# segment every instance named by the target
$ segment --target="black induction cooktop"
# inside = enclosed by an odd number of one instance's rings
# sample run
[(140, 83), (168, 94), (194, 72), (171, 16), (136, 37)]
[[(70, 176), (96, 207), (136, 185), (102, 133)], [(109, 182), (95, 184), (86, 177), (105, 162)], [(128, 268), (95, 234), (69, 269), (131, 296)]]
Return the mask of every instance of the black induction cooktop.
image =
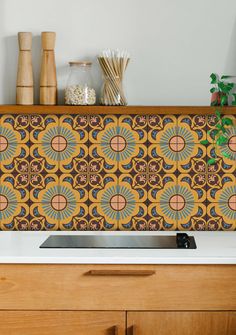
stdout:
[(193, 236), (189, 236), (185, 233), (177, 233), (176, 235), (152, 236), (137, 236), (132, 235), (128, 236), (121, 235), (119, 236), (109, 235), (104, 236), (84, 235), (53, 235), (49, 236), (46, 240), (39, 248), (48, 248), (52, 249), (57, 248), (88, 248), (111, 249), (196, 249), (196, 245), (195, 240)]

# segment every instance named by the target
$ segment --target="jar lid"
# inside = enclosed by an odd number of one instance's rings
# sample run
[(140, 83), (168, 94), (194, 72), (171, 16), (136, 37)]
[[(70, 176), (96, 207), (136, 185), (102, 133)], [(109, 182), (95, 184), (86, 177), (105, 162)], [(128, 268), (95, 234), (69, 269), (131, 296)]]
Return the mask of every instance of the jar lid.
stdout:
[(82, 66), (88, 66), (92, 65), (92, 62), (90, 61), (70, 61), (69, 64), (71, 66), (75, 65)]

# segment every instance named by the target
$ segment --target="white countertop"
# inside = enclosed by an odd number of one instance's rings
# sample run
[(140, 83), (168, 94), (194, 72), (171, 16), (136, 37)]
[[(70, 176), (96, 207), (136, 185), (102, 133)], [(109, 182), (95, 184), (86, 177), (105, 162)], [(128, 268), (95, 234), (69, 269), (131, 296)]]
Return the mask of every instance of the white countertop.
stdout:
[(193, 250), (187, 250), (135, 249), (40, 249), (39, 247), (49, 235), (55, 234), (66, 235), (128, 235), (165, 235), (176, 234), (176, 232), (0, 232), (0, 263), (18, 263), (51, 264), (236, 264), (236, 232), (187, 232), (196, 238), (197, 249)]

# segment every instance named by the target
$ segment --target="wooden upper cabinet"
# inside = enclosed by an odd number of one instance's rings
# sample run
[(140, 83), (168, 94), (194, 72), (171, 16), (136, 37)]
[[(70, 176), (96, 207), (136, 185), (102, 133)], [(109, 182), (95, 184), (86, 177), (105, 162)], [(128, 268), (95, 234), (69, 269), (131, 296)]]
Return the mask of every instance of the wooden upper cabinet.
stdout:
[(37, 311), (6, 311), (8, 312), (0, 311), (0, 334), (3, 335), (125, 335), (125, 313), (121, 312), (85, 312), (55, 311), (51, 312)]
[(200, 335), (236, 335), (236, 313), (232, 312), (128, 312), (128, 335)]

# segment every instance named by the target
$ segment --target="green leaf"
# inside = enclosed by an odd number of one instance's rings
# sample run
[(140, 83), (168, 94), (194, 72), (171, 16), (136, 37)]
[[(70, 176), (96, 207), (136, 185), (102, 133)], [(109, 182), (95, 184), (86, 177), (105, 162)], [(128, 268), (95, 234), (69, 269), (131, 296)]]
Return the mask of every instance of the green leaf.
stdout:
[(223, 142), (226, 143), (228, 143), (228, 138), (222, 135), (218, 138)]
[(209, 144), (209, 141), (207, 140), (203, 140), (199, 142), (201, 143), (199, 144), (205, 145)]
[(218, 90), (214, 87), (210, 89), (210, 93), (214, 93)]
[(228, 92), (230, 92), (234, 87), (234, 83), (229, 83), (226, 85)]
[(221, 137), (220, 135), (216, 142), (216, 144), (220, 146), (224, 144), (228, 143), (228, 138), (224, 137), (226, 136), (221, 135)]
[(214, 158), (212, 158), (208, 160), (207, 163), (208, 165), (212, 165), (216, 163), (216, 159)]
[(227, 100), (228, 100), (226, 95), (222, 95), (220, 101), (221, 99), (221, 106), (223, 106), (227, 104)]
[(227, 158), (230, 158), (231, 157), (230, 154), (224, 151), (223, 153), (222, 151), (222, 155)]
[(210, 75), (211, 80), (211, 84), (216, 84), (218, 79), (218, 78), (217, 74), (213, 73)]
[(222, 75), (221, 78), (221, 80), (232, 78), (235, 78), (235, 76), (229, 75)]
[(229, 83), (225, 84), (224, 82), (220, 81), (218, 84), (218, 86), (223, 93), (228, 94), (229, 94), (229, 93), (232, 89), (234, 86), (234, 84), (233, 83)]
[(222, 118), (222, 124), (224, 125), (228, 125), (226, 126), (230, 125), (233, 125), (233, 121), (229, 118), (226, 117)]
[(216, 115), (218, 120), (220, 120), (221, 116), (221, 112), (218, 110), (216, 110), (215, 115)]
[(218, 84), (219, 89), (224, 93), (228, 92), (227, 91), (227, 88), (225, 84), (223, 83), (225, 82), (220, 81)]
[(235, 106), (236, 104), (236, 93), (232, 93), (232, 96), (234, 100), (232, 101), (232, 105)]

